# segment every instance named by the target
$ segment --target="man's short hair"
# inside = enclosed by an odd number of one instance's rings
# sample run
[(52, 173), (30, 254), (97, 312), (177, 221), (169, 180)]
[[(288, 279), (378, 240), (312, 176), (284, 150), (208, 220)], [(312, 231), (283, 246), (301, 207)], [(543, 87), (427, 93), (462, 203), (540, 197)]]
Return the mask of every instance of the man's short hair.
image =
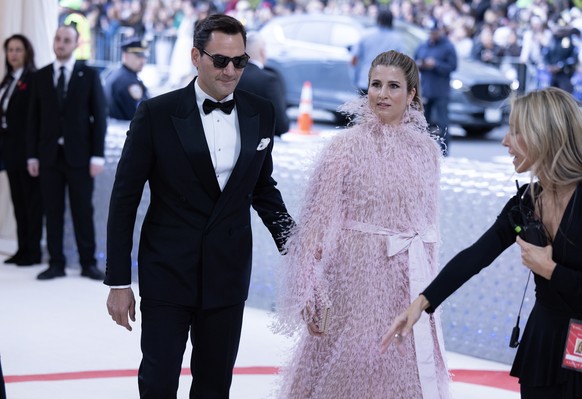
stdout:
[(377, 17), (377, 24), (380, 26), (388, 28), (392, 28), (393, 24), (393, 15), (391, 11), (387, 8), (384, 7), (379, 10)]
[(229, 35), (235, 35), (240, 33), (242, 36), (244, 45), (246, 48), (246, 30), (240, 21), (230, 16), (223, 14), (213, 14), (199, 21), (197, 21), (194, 28), (193, 47), (203, 50), (206, 46), (210, 36), (213, 31), (219, 31)]

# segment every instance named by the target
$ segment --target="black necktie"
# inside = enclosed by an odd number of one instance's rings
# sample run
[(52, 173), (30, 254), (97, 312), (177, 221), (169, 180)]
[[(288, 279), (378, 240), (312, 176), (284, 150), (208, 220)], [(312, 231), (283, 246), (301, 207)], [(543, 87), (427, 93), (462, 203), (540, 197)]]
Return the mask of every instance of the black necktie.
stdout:
[(4, 106), (5, 102), (9, 95), (12, 82), (14, 81), (14, 77), (10, 74), (6, 79), (4, 86), (4, 91), (0, 99), (0, 123), (2, 128), (6, 129), (7, 125), (5, 117), (5, 110)]
[(60, 74), (58, 78), (57, 85), (56, 87), (59, 104), (61, 106), (63, 105), (65, 97), (66, 97), (65, 86), (65, 77), (64, 73), (65, 67), (61, 65), (60, 70)]
[(205, 114), (209, 114), (211, 112), (215, 109), (219, 109), (223, 111), (223, 112), (227, 114), (231, 114), (232, 110), (233, 110), (235, 103), (234, 99), (224, 102), (216, 102), (209, 99), (205, 99), (203, 103), (203, 110)]

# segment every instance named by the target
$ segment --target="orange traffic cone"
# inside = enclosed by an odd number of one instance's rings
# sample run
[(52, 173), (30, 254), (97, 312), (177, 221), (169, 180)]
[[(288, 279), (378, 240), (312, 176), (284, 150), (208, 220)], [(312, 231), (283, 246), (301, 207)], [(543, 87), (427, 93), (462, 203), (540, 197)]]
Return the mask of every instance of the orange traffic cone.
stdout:
[(297, 128), (293, 130), (296, 133), (307, 135), (314, 134), (312, 130), (313, 122), (312, 114), (313, 110), (312, 99), (312, 87), (310, 82), (306, 81), (303, 85), (301, 94), (298, 119), (297, 120)]

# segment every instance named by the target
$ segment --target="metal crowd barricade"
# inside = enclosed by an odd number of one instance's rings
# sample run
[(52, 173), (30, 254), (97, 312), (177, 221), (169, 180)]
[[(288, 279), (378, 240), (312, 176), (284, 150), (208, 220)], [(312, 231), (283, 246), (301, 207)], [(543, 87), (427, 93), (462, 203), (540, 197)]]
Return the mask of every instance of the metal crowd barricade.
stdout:
[[(133, 29), (125, 27), (120, 27), (114, 35), (109, 35), (105, 32), (96, 32), (94, 40), (94, 60), (92, 63), (97, 66), (105, 68), (109, 65), (121, 62), (121, 44), (133, 35)], [(171, 54), (176, 38), (175, 34), (165, 33), (159, 33), (153, 34), (147, 33), (144, 39), (149, 43), (150, 53), (147, 63), (157, 65), (163, 69), (169, 65)]]

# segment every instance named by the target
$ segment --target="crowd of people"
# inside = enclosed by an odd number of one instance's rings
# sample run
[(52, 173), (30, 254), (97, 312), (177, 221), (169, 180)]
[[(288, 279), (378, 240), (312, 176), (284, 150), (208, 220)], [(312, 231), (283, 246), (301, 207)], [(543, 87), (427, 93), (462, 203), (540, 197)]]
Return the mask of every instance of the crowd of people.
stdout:
[[(503, 62), (522, 65), (529, 82), (537, 88), (551, 85), (560, 87), (582, 99), (582, 73), (578, 67), (578, 50), (582, 25), (582, 11), (567, 0), (550, 2), (543, 0), (516, 1), (508, 0), (437, 1), (429, 2), (406, 0), (400, 0), (387, 3), (395, 18), (426, 27), (434, 21), (444, 27), (460, 58), (469, 57), (497, 65)], [(118, 61), (120, 57), (117, 46), (110, 44), (129, 36), (143, 37), (151, 43), (152, 51), (149, 61), (162, 67), (183, 66), (175, 61), (184, 57), (182, 42), (189, 44), (194, 22), (214, 12), (223, 12), (240, 20), (248, 31), (256, 29), (275, 16), (297, 13), (323, 13), (375, 17), (382, 3), (373, 1), (313, 0), (267, 0), (250, 2), (246, 0), (221, 0), (207, 1), (185, 0), (61, 0), (62, 19), (71, 14), (83, 14), (88, 26), (88, 43), (92, 43), (91, 59), (100, 62)], [(185, 82), (175, 77), (179, 71), (172, 71), (173, 86), (179, 86)], [(188, 69), (181, 74), (187, 75), (193, 71)]]

